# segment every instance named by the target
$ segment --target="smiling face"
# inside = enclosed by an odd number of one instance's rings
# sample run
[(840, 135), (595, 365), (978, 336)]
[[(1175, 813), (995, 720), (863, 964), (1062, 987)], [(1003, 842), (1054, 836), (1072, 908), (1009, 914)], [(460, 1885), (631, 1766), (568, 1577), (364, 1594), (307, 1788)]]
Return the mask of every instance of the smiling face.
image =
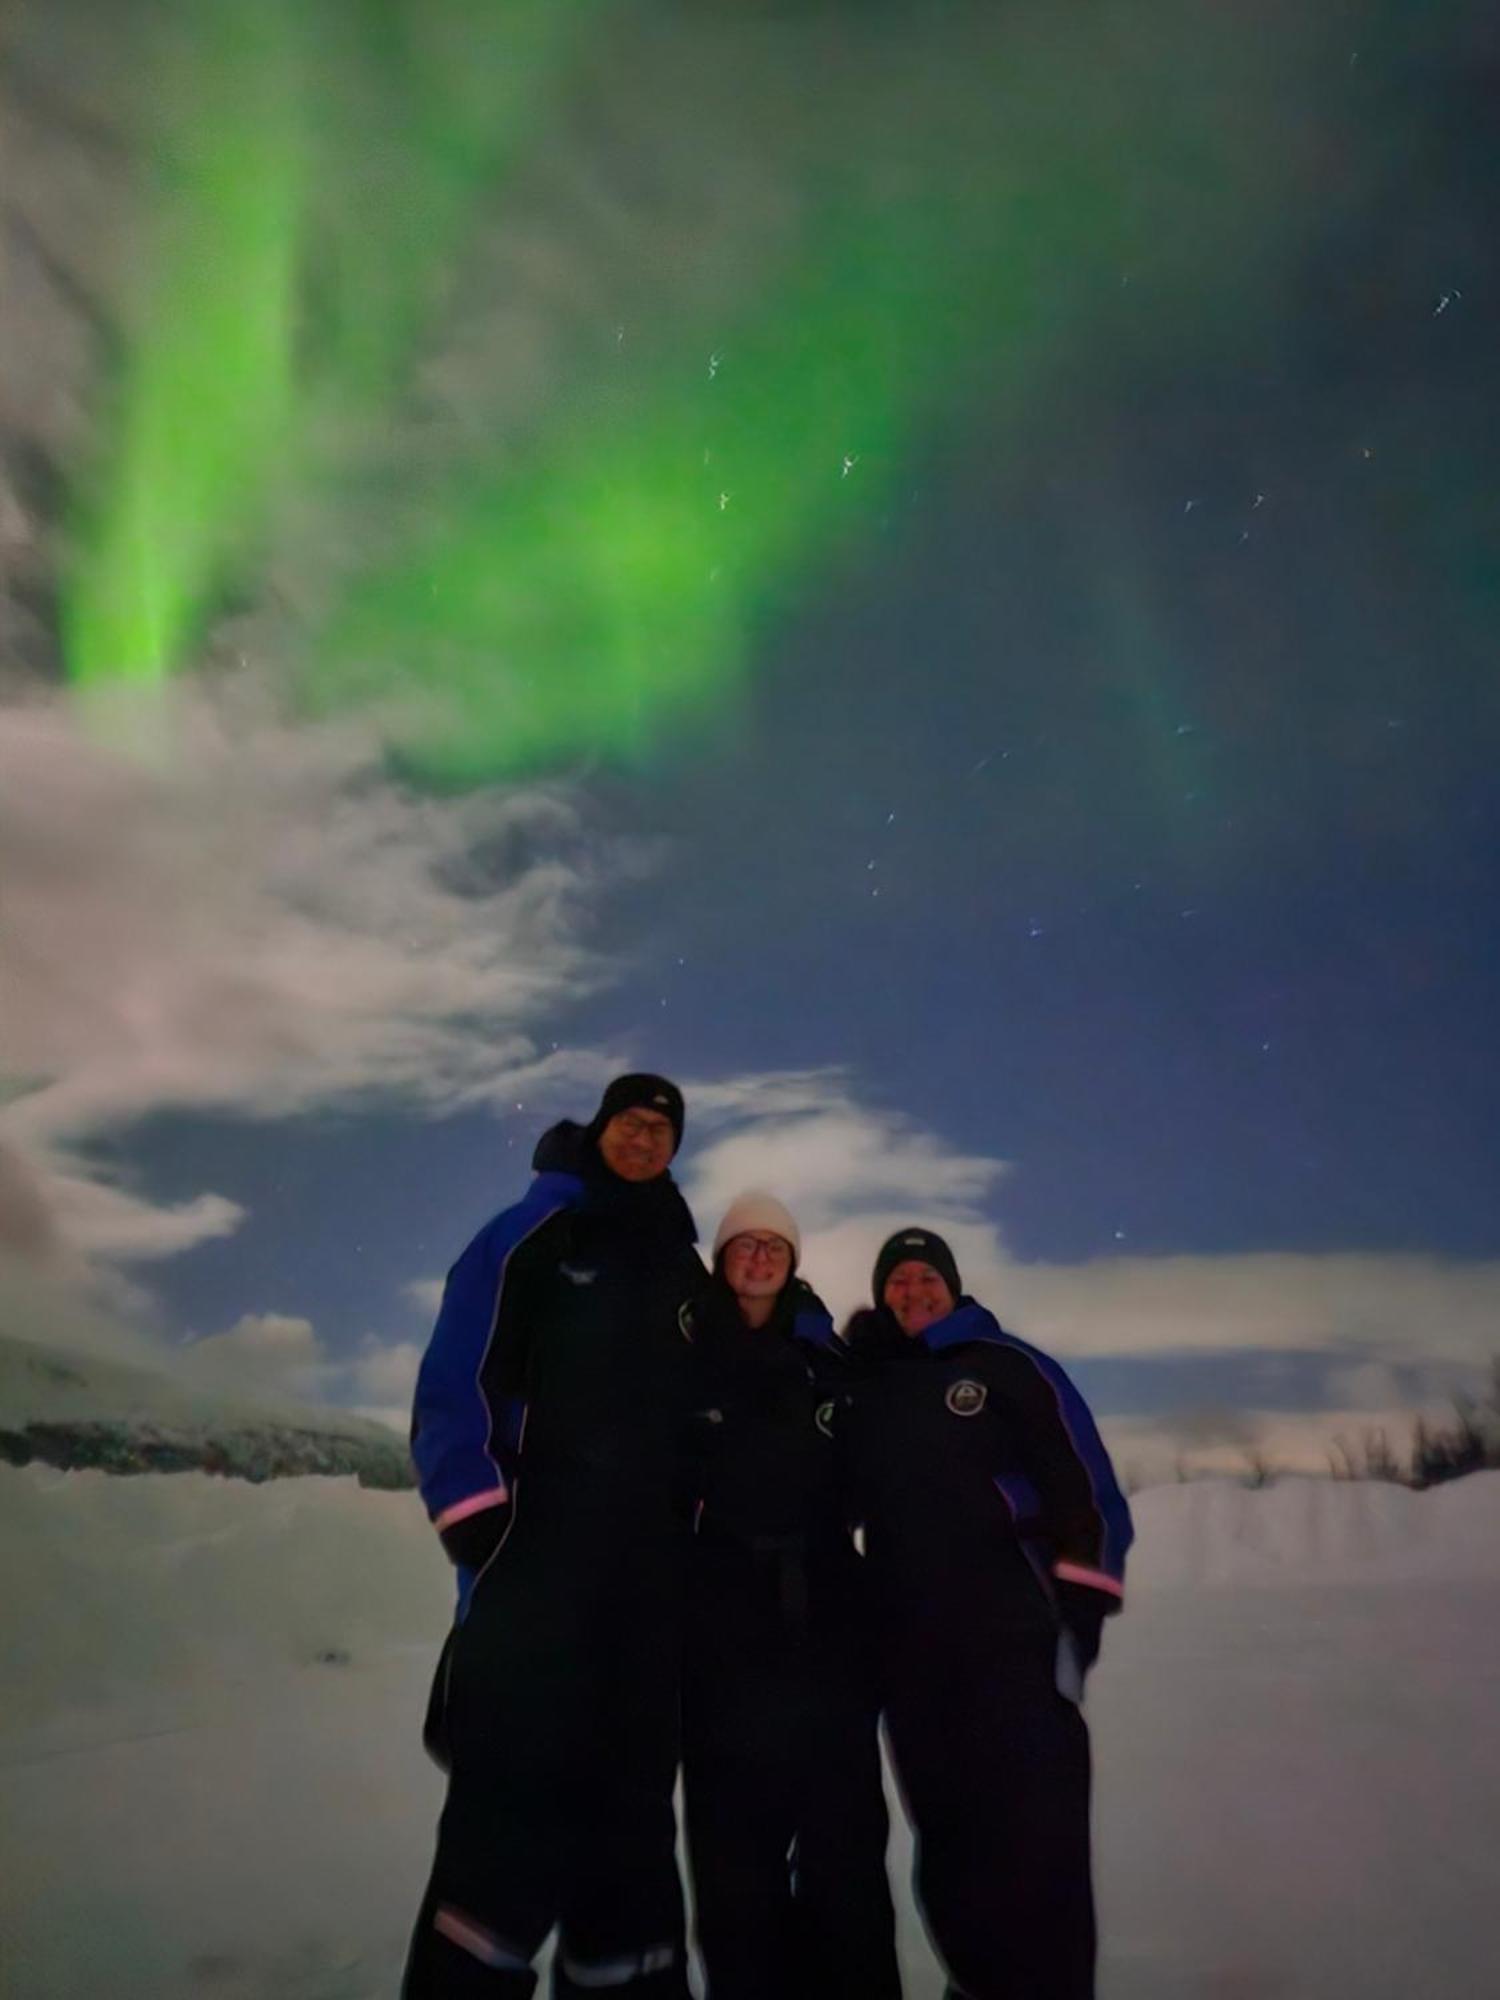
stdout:
[(956, 1300), (942, 1276), (929, 1264), (911, 1258), (896, 1266), (886, 1280), (882, 1303), (890, 1310), (904, 1334), (915, 1337), (928, 1326), (945, 1317), (953, 1310)]
[(786, 1239), (770, 1231), (755, 1230), (735, 1235), (725, 1245), (722, 1253), (724, 1278), (730, 1289), (741, 1302), (775, 1298), (790, 1277), (793, 1260), (792, 1246)]
[(672, 1158), (675, 1146), (674, 1127), (667, 1117), (644, 1108), (631, 1108), (614, 1115), (600, 1131), (597, 1143), (600, 1156), (610, 1171), (623, 1180), (636, 1183), (650, 1181), (665, 1171)]

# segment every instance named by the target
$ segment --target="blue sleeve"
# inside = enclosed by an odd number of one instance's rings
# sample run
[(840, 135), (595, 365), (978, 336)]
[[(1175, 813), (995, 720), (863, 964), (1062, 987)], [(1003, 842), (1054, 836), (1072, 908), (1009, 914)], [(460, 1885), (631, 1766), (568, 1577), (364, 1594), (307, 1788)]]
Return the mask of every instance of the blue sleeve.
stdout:
[(1109, 1455), (1084, 1398), (1058, 1363), (1013, 1336), (1005, 1336), (1005, 1345), (1030, 1367), (1013, 1375), (1009, 1390), (1023, 1416), (1023, 1451), (1053, 1552), (1052, 1572), (1059, 1580), (1087, 1585), (1117, 1603), (1123, 1598), (1125, 1559), (1134, 1534), (1128, 1503), (1118, 1484)]
[(494, 1343), (502, 1334), (502, 1310), (508, 1285), (514, 1285), (516, 1256), (541, 1227), (570, 1202), (562, 1176), (542, 1175), (523, 1201), (494, 1219), (469, 1245), (448, 1274), (438, 1318), (418, 1372), (412, 1423), (412, 1452), (422, 1497), (435, 1526), (441, 1530), (509, 1499), (526, 1411), (523, 1396), (495, 1399), (486, 1378), (493, 1375)]

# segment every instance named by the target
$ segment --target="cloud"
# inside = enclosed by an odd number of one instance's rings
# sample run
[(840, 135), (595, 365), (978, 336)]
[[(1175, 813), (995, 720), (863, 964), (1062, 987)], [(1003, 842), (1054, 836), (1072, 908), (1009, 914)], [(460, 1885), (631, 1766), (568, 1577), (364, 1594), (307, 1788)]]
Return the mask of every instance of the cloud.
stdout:
[(324, 1348), (310, 1320), (299, 1316), (269, 1312), (244, 1315), (226, 1331), (194, 1340), (181, 1353), (181, 1372), (190, 1378), (270, 1396), (286, 1395), (299, 1399), (318, 1398), (328, 1376)]
[(1500, 1319), (1500, 1261), (1464, 1262), (1414, 1253), (1270, 1253), (1236, 1255), (1110, 1258), (1075, 1266), (1011, 1264), (1004, 1275), (1010, 1306), (1039, 1339), (1073, 1355), (1240, 1348), (1349, 1350), (1351, 1362), (1435, 1356), (1477, 1363), (1495, 1350)]
[[(1470, 1262), (1414, 1254), (1298, 1253), (1104, 1258), (1075, 1265), (1021, 1262), (1007, 1249), (994, 1211), (1008, 1167), (1004, 1160), (961, 1153), (906, 1117), (859, 1102), (849, 1079), (837, 1071), (744, 1076), (689, 1088), (689, 1120), (708, 1125), (709, 1138), (684, 1166), (685, 1186), (707, 1237), (732, 1196), (746, 1186), (766, 1186), (787, 1201), (804, 1227), (804, 1269), (839, 1317), (868, 1298), (872, 1263), (883, 1237), (906, 1222), (925, 1221), (949, 1237), (967, 1288), (1022, 1334), (1063, 1358), (1200, 1355), (1226, 1350), (1258, 1351), (1269, 1362), (1314, 1353), (1355, 1373), (1336, 1390), (1354, 1406), (1388, 1403), (1394, 1377), (1365, 1371), (1400, 1364), (1405, 1392), (1439, 1397), (1500, 1346), (1500, 1261)], [(1411, 1380), (1413, 1362), (1430, 1370), (1422, 1383)]]
[(160, 1366), (167, 1353), (145, 1324), (132, 1314), (130, 1290), (72, 1261), (11, 1254), (0, 1256), (0, 1336), (114, 1360)]
[(178, 1204), (152, 1204), (78, 1163), (40, 1163), (0, 1144), (0, 1335), (128, 1359), (161, 1360), (160, 1341), (150, 1332), (145, 1297), (119, 1266), (169, 1256), (232, 1231), (243, 1211), (220, 1196), (206, 1195)]
[(43, 1177), (16, 1152), (0, 1145), (0, 1254), (45, 1260), (51, 1258), (61, 1245)]
[(709, 1208), (721, 1208), (753, 1172), (775, 1184), (787, 1202), (800, 1208), (813, 1228), (828, 1226), (842, 1213), (908, 1205), (915, 1188), (923, 1202), (947, 1214), (968, 1212), (1003, 1170), (998, 1163), (957, 1154), (898, 1117), (840, 1104), (824, 1110), (759, 1122), (753, 1130), (725, 1137), (694, 1167), (694, 1187)]
[(441, 1303), (445, 1282), (442, 1277), (430, 1277), (411, 1281), (402, 1287), (402, 1295), (407, 1299), (426, 1317), (435, 1317)]
[(733, 1197), (748, 1186), (769, 1188), (792, 1208), (804, 1232), (804, 1265), (837, 1313), (868, 1297), (869, 1270), (880, 1241), (897, 1227), (921, 1218), (944, 1228), (963, 1262), (966, 1253), (978, 1281), (992, 1277), (1001, 1259), (997, 1232), (982, 1210), (986, 1199), (1008, 1170), (1004, 1161), (960, 1152), (902, 1114), (861, 1103), (842, 1071), (811, 1071), (742, 1077), (686, 1086), (692, 1127), (706, 1125), (711, 1135), (684, 1166), (685, 1189), (706, 1238)]
[(395, 1404), (409, 1416), (411, 1397), (423, 1349), (422, 1345), (413, 1341), (386, 1343), (368, 1334), (352, 1363), (348, 1365), (349, 1389), (352, 1399), (360, 1403)]
[(358, 1413), (385, 1424), (403, 1435), (409, 1434), (413, 1391), (424, 1344), (410, 1341), (388, 1343), (368, 1334), (352, 1362), (347, 1367), (341, 1393)]
[(85, 1154), (89, 1140), (148, 1114), (176, 1108), (275, 1118), (379, 1093), (435, 1110), (556, 1090), (603, 1059), (539, 1050), (529, 1030), (547, 1009), (601, 975), (575, 938), (577, 910), (596, 884), (597, 867), (576, 808), (560, 789), (493, 790), (460, 798), (425, 798), (390, 778), (373, 727), (287, 724), (246, 673), (208, 688), (184, 686), (86, 722), (54, 694), (0, 697), (0, 850), (5, 851), (6, 1067), (19, 1084), (0, 1110), (0, 1231), (29, 1245), (109, 1258), (166, 1256), (233, 1229), (241, 1212), (213, 1190), (171, 1208), (155, 1206)]
[(78, 1251), (114, 1260), (147, 1260), (169, 1257), (234, 1232), (246, 1212), (237, 1204), (217, 1194), (204, 1194), (179, 1204), (154, 1204), (113, 1183), (81, 1173), (55, 1170), (45, 1180), (52, 1224)]
[(403, 1432), (409, 1427), (411, 1399), (423, 1347), (412, 1341), (389, 1342), (367, 1333), (351, 1355), (333, 1356), (309, 1318), (277, 1312), (246, 1314), (226, 1331), (197, 1339), (175, 1352), (174, 1371), (183, 1379), (268, 1399), (339, 1406), (382, 1421)]

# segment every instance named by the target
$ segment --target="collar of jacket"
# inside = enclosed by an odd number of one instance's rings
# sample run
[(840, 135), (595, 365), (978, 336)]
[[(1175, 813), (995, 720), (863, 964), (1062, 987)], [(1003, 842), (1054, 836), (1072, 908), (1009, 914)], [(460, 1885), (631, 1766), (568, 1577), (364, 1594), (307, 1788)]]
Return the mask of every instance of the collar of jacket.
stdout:
[(922, 1346), (935, 1355), (961, 1345), (980, 1341), (1001, 1342), (1004, 1337), (1002, 1328), (994, 1315), (971, 1298), (964, 1296), (947, 1316), (923, 1329), (918, 1338)]
[(554, 1206), (574, 1207), (580, 1204), (585, 1192), (585, 1183), (581, 1177), (572, 1173), (560, 1171), (543, 1171), (535, 1175), (531, 1187), (532, 1194)]
[(579, 1209), (625, 1222), (663, 1240), (678, 1239), (689, 1244), (697, 1240), (696, 1223), (669, 1169), (648, 1183), (633, 1183), (618, 1179), (604, 1167), (587, 1129), (570, 1120), (562, 1120), (544, 1132), (533, 1151), (531, 1197), (562, 1207)]
[(800, 1343), (825, 1351), (841, 1351), (843, 1344), (836, 1333), (831, 1314), (816, 1293), (801, 1280), (793, 1280), (800, 1290), (794, 1301), (790, 1329), (791, 1336)]
[[(777, 1307), (761, 1332), (774, 1336), (778, 1335), (821, 1350), (842, 1353), (845, 1345), (836, 1332), (830, 1311), (806, 1281), (794, 1275), (777, 1302)], [(711, 1278), (705, 1290), (685, 1309), (680, 1321), (687, 1339), (692, 1340), (707, 1316), (720, 1315), (719, 1323), (732, 1331), (744, 1327), (732, 1294), (720, 1273)]]

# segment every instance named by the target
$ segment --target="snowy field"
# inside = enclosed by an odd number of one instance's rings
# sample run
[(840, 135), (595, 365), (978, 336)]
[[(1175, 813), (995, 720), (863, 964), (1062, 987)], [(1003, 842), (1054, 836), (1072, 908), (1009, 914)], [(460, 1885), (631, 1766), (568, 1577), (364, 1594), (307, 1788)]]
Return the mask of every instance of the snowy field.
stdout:
[[(449, 1578), (413, 1495), (361, 1491), (352, 1480), (289, 1480), (258, 1487), (191, 1474), (134, 1478), (0, 1467), (0, 1575), (6, 1636), (0, 1667), (0, 1987), (7, 1999), (356, 2000), (393, 1993), (441, 1790), (417, 1742), (418, 1717), (449, 1605)], [(1139, 1495), (1130, 1610), (1111, 1630), (1089, 1703), (1095, 1738), (1103, 2000), (1379, 2000), (1491, 1990), (1500, 1859), (1500, 1473), (1422, 1495), (1382, 1486), (1287, 1480), (1259, 1493), (1207, 1482)], [(909, 2000), (935, 2000), (942, 1986), (903, 1897)], [(910, 1845), (899, 1835), (892, 1864), (904, 1879)]]

